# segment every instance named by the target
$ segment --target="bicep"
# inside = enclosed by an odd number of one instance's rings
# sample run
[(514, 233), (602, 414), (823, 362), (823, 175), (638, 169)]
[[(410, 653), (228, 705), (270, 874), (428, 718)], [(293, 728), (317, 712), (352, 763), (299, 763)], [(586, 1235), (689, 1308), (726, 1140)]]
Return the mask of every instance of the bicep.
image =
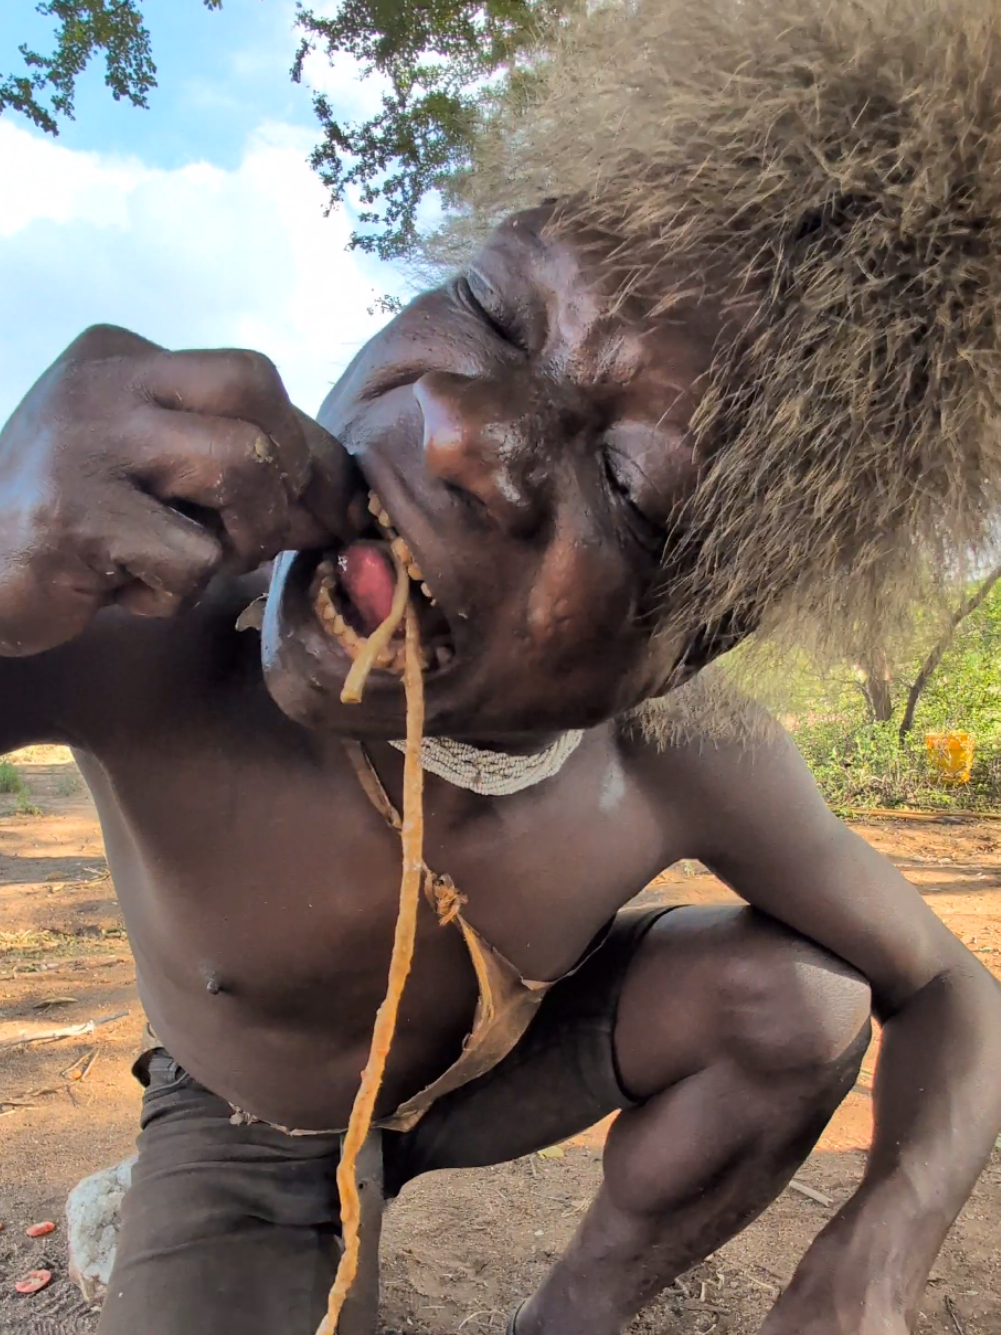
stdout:
[(825, 804), (808, 769), (789, 738), (781, 733), (759, 747), (723, 748), (700, 758), (702, 860), (743, 899), (846, 960), (871, 983), (878, 1013), (890, 1014), (937, 976), (967, 957), (965, 950), (893, 865), (833, 815)]

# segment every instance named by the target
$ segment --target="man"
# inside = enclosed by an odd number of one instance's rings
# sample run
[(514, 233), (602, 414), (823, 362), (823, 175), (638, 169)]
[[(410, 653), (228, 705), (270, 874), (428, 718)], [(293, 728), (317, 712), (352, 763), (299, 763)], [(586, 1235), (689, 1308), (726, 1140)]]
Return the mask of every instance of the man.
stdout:
[[(427, 664), (426, 857), (449, 901), (422, 908), (415, 959), (379, 1105), (386, 1194), (427, 1170), (495, 1162), (548, 1145), (621, 1108), (606, 1145), (603, 1186), (566, 1254), (511, 1319), (515, 1335), (615, 1335), (666, 1283), (742, 1228), (783, 1189), (856, 1077), (873, 1011), (884, 1027), (872, 1154), (862, 1187), (812, 1244), (763, 1328), (770, 1335), (901, 1335), (913, 1326), (928, 1271), (1001, 1126), (1001, 996), (995, 983), (886, 862), (831, 817), (788, 739), (767, 726), (711, 744), (652, 704), (749, 631), (811, 613), (864, 621), (874, 601), (889, 611), (903, 574), (982, 547), (996, 516), (1001, 19), (975, 0), (797, 4), (794, 26), (778, 0), (707, 0), (688, 9), (672, 2), (581, 18), (540, 78), (533, 108), (484, 150), (484, 210), (492, 171), (558, 198), (506, 220), (454, 280), (417, 300), (361, 353), (313, 422), (292, 408), (270, 363), (246, 352), (166, 352), (118, 328), (88, 330), (38, 382), (3, 431), (0, 473), (0, 747), (46, 739), (72, 743), (96, 800), (151, 1026), (141, 1138), (101, 1334), (308, 1335), (324, 1312), (340, 1221), (332, 1175), (386, 975), (397, 898), (403, 692), (391, 665), (374, 673), (361, 706), (338, 700), (351, 658), (390, 606), (391, 546), (409, 567)], [(746, 899), (749, 908), (618, 912), (659, 870), (681, 857), (699, 858)], [(503, 154), (513, 142), (525, 172), (514, 178)], [(245, 628), (266, 594), (260, 638)]]

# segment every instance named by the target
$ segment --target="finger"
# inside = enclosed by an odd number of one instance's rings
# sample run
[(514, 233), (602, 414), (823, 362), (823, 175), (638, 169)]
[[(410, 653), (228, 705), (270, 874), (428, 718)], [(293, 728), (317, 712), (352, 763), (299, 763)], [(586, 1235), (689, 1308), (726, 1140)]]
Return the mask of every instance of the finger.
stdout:
[(115, 357), (148, 357), (164, 351), (160, 346), (128, 330), (117, 326), (102, 324), (92, 326), (84, 331), (71, 343), (60, 357), (59, 361), (80, 361), (103, 360)]
[(154, 618), (165, 618), (173, 616), (185, 605), (186, 599), (166, 591), (153, 589), (138, 581), (133, 581), (119, 588), (115, 596), (115, 602), (133, 614)]
[(302, 506), (315, 518), (328, 534), (342, 539), (355, 536), (366, 520), (367, 484), (357, 465), (338, 440), (300, 410), (295, 409), (311, 461), (309, 478), (299, 498)]
[(288, 481), (291, 493), (298, 496), (309, 480), (310, 460), (301, 425), (274, 364), (261, 354), (238, 349), (182, 352), (160, 352), (144, 363), (141, 375), (142, 388), (161, 407), (222, 418), (236, 418), (253, 423), (272, 441), (277, 453), (276, 463)]
[(136, 582), (144, 586), (156, 596), (146, 599), (134, 591), (125, 599), (132, 605), (164, 609), (156, 613), (161, 615), (201, 592), (223, 561), (224, 554), (221, 542), (197, 522), (129, 488), (115, 504), (105, 509), (100, 517), (105, 534), (98, 572), (111, 587), (123, 590)]
[(216, 512), (222, 524), (230, 549), (244, 568), (253, 568), (282, 549), (290, 527), (290, 500), (287, 482), (277, 464), (271, 443), (256, 426), (243, 421), (204, 417), (185, 412), (169, 413), (157, 408), (147, 408), (129, 423), (130, 433), (141, 443), (131, 451), (136, 461), (132, 476), (164, 503), (180, 502)]
[(293, 505), (289, 512), (289, 526), (282, 549), (295, 551), (320, 550), (332, 546), (341, 535), (332, 533), (330, 528), (319, 520), (302, 505)]

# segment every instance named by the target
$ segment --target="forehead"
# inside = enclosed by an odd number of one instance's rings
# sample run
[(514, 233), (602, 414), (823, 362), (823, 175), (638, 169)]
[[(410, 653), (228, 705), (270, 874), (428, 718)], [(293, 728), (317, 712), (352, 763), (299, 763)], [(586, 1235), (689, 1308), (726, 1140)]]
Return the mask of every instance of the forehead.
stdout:
[(693, 299), (682, 300), (663, 313), (653, 313), (650, 303), (620, 293), (620, 279), (607, 260), (612, 243), (592, 235), (576, 235), (554, 225), (548, 207), (513, 215), (496, 228), (467, 266), (469, 275), (486, 284), (502, 305), (533, 333), (532, 348), (536, 361), (544, 362), (548, 372), (581, 385), (636, 386), (686, 393), (710, 365), (721, 322), (716, 311)]

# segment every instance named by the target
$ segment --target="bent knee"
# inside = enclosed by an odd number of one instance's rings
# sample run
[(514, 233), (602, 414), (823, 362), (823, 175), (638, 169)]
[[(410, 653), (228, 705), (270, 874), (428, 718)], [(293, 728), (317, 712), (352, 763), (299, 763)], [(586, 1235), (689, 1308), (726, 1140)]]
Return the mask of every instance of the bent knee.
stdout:
[(747, 950), (729, 961), (720, 978), (719, 1002), (725, 1014), (721, 1018), (731, 1052), (742, 1063), (766, 1072), (829, 1068), (855, 1053), (860, 1059), (870, 1032), (871, 991), (863, 976), (837, 956), (783, 926), (756, 915)]

